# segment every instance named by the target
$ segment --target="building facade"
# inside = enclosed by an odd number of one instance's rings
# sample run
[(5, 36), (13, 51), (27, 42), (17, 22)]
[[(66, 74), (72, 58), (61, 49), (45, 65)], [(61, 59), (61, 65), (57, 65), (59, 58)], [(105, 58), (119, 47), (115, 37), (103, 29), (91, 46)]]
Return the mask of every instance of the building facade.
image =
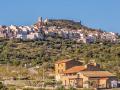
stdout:
[[(62, 60), (64, 61), (59, 61), (55, 63), (55, 77), (57, 81), (62, 81), (62, 85), (66, 87), (73, 86), (71, 87), (80, 88), (110, 88), (117, 85), (117, 80), (116, 76), (111, 73), (110, 72), (101, 70), (100, 65), (94, 62), (95, 61), (89, 61), (91, 62), (86, 65), (83, 65), (81, 62), (73, 60)], [(113, 82), (115, 83), (112, 83)]]
[(61, 80), (62, 76), (63, 76), (64, 72), (65, 71), (75, 66), (79, 66), (83, 64), (82, 63), (78, 61), (74, 60), (60, 60), (56, 62), (55, 65), (55, 77), (57, 81)]

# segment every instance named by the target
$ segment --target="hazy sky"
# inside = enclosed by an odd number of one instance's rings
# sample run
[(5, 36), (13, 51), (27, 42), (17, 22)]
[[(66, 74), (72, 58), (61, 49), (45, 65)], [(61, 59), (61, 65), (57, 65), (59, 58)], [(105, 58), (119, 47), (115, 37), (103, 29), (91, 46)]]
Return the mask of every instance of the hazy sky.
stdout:
[(0, 0), (0, 24), (5, 25), (15, 24), (18, 25), (30, 25), (34, 23), (37, 19), (40, 15), (41, 16), (44, 18), (53, 18), (58, 19), (56, 18), (65, 19), (73, 19), (77, 21), (79, 21), (81, 20), (83, 24), (93, 28), (100, 28), (107, 31), (118, 32), (120, 33), (120, 0)]

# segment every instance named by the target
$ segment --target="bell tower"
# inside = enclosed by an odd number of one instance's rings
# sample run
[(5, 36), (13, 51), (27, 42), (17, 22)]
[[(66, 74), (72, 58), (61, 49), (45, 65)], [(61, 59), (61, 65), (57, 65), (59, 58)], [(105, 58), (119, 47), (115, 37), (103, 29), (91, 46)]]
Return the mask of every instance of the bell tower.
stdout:
[(37, 27), (40, 28), (42, 28), (43, 24), (42, 17), (38, 17)]
[(42, 22), (42, 17), (38, 17), (38, 22)]

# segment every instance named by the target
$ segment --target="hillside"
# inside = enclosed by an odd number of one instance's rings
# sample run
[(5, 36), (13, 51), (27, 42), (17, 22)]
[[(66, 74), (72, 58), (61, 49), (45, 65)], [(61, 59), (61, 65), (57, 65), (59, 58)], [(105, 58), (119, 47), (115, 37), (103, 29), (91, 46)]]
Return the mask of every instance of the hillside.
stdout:
[(49, 68), (53, 69), (54, 67), (54, 62), (60, 59), (74, 59), (81, 60), (85, 63), (87, 63), (90, 59), (94, 59), (103, 66), (100, 66), (104, 69), (114, 73), (120, 78), (120, 59), (120, 35), (112, 32), (106, 32), (101, 30), (95, 29), (93, 29), (81, 24), (81, 22), (76, 22), (72, 20), (67, 20), (61, 19), (55, 20), (57, 19), (49, 19), (44, 21), (42, 20), (38, 20), (38, 22), (32, 26), (1, 26), (0, 29), (0, 64), (7, 64), (17, 66), (26, 66), (26, 65), (30, 67), (38, 65), (42, 65), (43, 63), (47, 63), (47, 68)]
[(62, 40), (60, 38), (56, 39), (51, 39), (48, 41), (30, 41), (12, 40), (5, 40), (1, 39), (0, 46), (0, 63), (3, 64), (10, 63), (8, 64), (14, 65), (18, 65), (16, 66), (28, 64), (29, 66), (30, 62), (32, 66), (34, 66), (38, 64), (41, 65), (42, 63), (49, 62), (48, 68), (52, 68), (54, 67), (54, 63), (56, 60), (68, 58), (71, 59), (76, 59), (84, 61), (86, 63), (91, 59), (95, 59), (97, 62), (101, 64), (103, 69), (108, 70), (111, 72), (116, 73), (119, 78), (120, 70), (119, 72), (120, 68), (120, 44), (105, 44), (107, 43), (101, 44), (83, 44), (77, 43), (73, 41), (67, 40)]

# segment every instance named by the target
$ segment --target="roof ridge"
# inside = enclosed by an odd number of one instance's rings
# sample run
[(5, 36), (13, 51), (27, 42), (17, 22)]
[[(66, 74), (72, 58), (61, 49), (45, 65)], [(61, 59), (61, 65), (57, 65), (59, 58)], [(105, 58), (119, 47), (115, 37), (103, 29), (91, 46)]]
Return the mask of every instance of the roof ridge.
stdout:
[(75, 66), (73, 67), (72, 67), (68, 69), (65, 71), (64, 70), (65, 75), (67, 73), (77, 73), (86, 69), (86, 67), (84, 66)]

